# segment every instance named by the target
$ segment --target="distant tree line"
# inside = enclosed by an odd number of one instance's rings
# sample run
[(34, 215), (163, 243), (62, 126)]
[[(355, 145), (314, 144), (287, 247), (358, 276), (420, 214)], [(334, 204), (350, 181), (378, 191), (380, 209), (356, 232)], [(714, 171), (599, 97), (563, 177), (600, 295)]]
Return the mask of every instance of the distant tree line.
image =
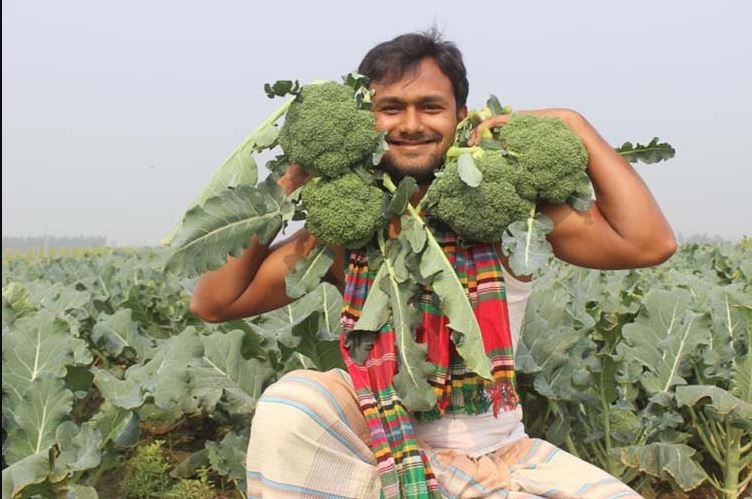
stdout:
[(41, 236), (13, 237), (2, 236), (2, 250), (4, 254), (6, 251), (25, 250), (39, 250), (46, 251), (52, 248), (94, 248), (106, 246), (107, 240), (106, 236), (65, 236), (43, 235)]

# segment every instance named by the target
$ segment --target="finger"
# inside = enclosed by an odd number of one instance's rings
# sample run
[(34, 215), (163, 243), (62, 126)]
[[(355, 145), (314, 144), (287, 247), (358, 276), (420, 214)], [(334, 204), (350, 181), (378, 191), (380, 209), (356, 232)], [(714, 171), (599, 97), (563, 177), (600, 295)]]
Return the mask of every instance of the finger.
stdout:
[(503, 115), (496, 115), (489, 118), (478, 124), (472, 131), (469, 141), (469, 145), (474, 146), (480, 143), (480, 140), (486, 130), (500, 127), (508, 123), (510, 116), (508, 113)]

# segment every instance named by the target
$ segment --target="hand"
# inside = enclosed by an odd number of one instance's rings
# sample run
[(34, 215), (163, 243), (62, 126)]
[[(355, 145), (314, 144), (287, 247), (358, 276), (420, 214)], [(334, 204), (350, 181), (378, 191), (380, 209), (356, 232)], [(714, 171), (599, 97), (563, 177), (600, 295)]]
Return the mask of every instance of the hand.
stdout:
[(277, 184), (281, 187), (286, 196), (288, 195), (306, 183), (310, 179), (310, 175), (302, 166), (295, 164), (290, 164), (285, 171), (285, 173), (277, 180)]
[[(560, 118), (576, 133), (581, 136), (580, 130), (584, 120), (582, 116), (574, 110), (562, 108), (550, 108), (546, 109), (523, 111), (518, 111), (515, 113), (529, 114)], [(475, 146), (479, 144), (483, 134), (490, 129), (501, 127), (508, 123), (511, 118), (512, 114), (502, 114), (493, 116), (479, 123), (472, 131), (469, 141), (469, 146)]]

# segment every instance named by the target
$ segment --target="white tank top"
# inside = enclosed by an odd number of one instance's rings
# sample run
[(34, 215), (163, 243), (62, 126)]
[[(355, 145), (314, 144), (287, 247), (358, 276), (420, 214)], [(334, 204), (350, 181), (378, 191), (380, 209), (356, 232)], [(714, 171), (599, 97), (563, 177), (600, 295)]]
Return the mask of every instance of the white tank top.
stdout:
[[(511, 442), (527, 436), (522, 421), (522, 410), (519, 406), (512, 411), (500, 412), (496, 418), (491, 411), (480, 415), (446, 415), (438, 420), (426, 423), (413, 422), (418, 439), (434, 448), (450, 448), (460, 450), (473, 457), (478, 457), (496, 450)], [(527, 304), (534, 283), (519, 281), (503, 269), (512, 340), (515, 351), (520, 334)]]

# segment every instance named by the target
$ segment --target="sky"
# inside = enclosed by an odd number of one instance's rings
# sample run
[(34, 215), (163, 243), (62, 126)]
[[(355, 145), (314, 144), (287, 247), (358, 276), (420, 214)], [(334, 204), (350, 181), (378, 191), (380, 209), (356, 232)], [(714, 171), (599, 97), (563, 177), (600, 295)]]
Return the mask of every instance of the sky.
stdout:
[(280, 79), (335, 79), (355, 69), (368, 48), (400, 34), (436, 26), (463, 51), (470, 81), (469, 106), (480, 107), (492, 92), (515, 109), (566, 107), (580, 112), (614, 146), (658, 137), (676, 147), (677, 157), (663, 164), (636, 166), (678, 235), (707, 234), (733, 239), (752, 234), (752, 164), (752, 96), (752, 37), (748, 29), (751, 1), (634, 1), (627, 2), (506, 0), (469, 2), (459, 10), (456, 0), (356, 2), (144, 1), (10, 0), (2, 2), (2, 236), (102, 235), (113, 245), (155, 245), (167, 233), (223, 160), (280, 102), (267, 99), (262, 85)]

